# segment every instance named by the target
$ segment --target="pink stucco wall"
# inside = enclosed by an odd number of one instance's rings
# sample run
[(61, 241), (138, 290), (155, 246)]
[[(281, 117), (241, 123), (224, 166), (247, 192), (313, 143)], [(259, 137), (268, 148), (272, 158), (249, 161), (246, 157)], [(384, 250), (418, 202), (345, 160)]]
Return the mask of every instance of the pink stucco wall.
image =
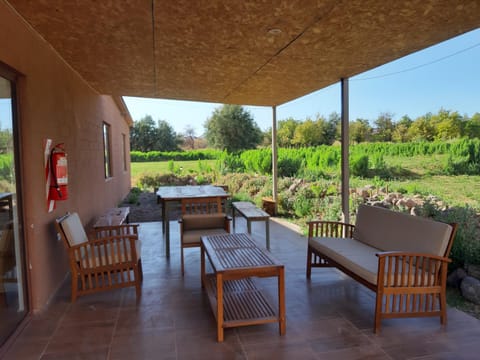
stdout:
[[(84, 224), (88, 224), (107, 208), (114, 206), (128, 193), (130, 186), (130, 161), (128, 156), (126, 172), (123, 166), (122, 134), (126, 134), (129, 155), (129, 127), (116, 104), (110, 96), (100, 95), (61, 59), (56, 52), (17, 15), (8, 5), (0, 1), (0, 61), (21, 73), (17, 83), (17, 93), (21, 139), (21, 168), (22, 176), (25, 242), (28, 254), (31, 305), (34, 312), (43, 309), (61, 284), (68, 271), (67, 257), (62, 242), (57, 240), (54, 228), (54, 219), (67, 212), (78, 212)], [(46, 212), (43, 154), (43, 140), (50, 137), (54, 143), (64, 143), (68, 154), (69, 182), (69, 200), (58, 202), (56, 210), (50, 213)], [(102, 125), (104, 121), (111, 125), (112, 141), (112, 178), (105, 180), (104, 171)]]

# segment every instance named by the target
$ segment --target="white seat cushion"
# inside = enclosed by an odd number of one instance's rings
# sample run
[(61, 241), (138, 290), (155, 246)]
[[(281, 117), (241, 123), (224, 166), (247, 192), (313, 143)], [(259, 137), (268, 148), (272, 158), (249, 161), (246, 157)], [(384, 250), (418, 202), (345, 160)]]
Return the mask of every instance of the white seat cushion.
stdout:
[[(375, 255), (383, 251), (351, 238), (338, 238), (317, 237), (309, 239), (309, 245), (332, 260), (349, 270), (370, 283), (377, 285), (378, 269), (379, 258)], [(389, 278), (385, 277), (384, 285), (414, 283), (416, 270), (415, 265), (405, 264), (411, 269), (405, 269), (405, 274), (402, 274), (402, 263), (400, 260), (397, 264), (392, 264), (391, 270), (398, 268), (398, 275), (396, 281), (393, 273)], [(426, 272), (421, 272), (425, 277), (423, 283), (432, 283), (434, 274), (430, 272)], [(415, 283), (422, 283), (419, 277)], [(388, 265), (386, 262), (385, 270), (387, 273)], [(420, 273), (416, 276), (421, 276)]]

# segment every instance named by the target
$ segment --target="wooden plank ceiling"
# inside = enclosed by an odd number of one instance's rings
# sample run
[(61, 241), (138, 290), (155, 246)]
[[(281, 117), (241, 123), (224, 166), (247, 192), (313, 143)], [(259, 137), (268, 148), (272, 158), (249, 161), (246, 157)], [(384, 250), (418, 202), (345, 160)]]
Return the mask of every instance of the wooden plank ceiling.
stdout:
[(105, 94), (269, 106), (281, 104), (337, 82), (343, 77), (349, 77), (476, 28), (480, 26), (480, 0), (455, 1), (449, 0), (364, 0), (360, 1), (338, 0), (262, 0), (255, 1), (185, 0), (90, 0), (74, 1), (52, 0), (7, 0), (20, 15), (80, 74), (100, 93)]

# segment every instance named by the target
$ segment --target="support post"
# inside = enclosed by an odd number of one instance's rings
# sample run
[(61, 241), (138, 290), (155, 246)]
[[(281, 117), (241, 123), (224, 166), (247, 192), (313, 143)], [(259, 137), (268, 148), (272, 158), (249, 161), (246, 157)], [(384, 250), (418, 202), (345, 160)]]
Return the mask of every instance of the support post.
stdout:
[(277, 129), (276, 110), (276, 106), (273, 106), (272, 109), (272, 182), (273, 186), (272, 191), (272, 196), (274, 203), (274, 214), (277, 215), (278, 205), (278, 174), (277, 161), (278, 157), (277, 152)]
[(349, 216), (349, 140), (349, 95), (348, 78), (342, 78), (341, 81), (341, 188), (342, 210), (343, 221), (348, 223), (350, 221)]

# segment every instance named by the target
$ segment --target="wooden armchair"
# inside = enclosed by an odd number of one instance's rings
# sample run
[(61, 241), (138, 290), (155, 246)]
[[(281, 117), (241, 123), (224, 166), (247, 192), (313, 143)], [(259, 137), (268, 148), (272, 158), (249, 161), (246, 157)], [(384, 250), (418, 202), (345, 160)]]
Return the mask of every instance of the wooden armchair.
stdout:
[(201, 236), (208, 235), (212, 235), (230, 233), (230, 223), (231, 219), (224, 211), (221, 197), (206, 197), (204, 198), (182, 199), (181, 204), (182, 215), (179, 221), (180, 227), (181, 249), (181, 267), (182, 275), (184, 275), (184, 248), (196, 247), (200, 247), (201, 241)]
[(101, 228), (88, 238), (77, 213), (72, 213), (57, 219), (55, 225), (63, 240), (68, 252), (72, 279), (71, 288), (71, 298), (73, 303), (78, 296), (118, 288), (135, 286), (137, 299), (141, 296), (140, 284), (143, 277), (140, 256), (140, 242), (136, 230), (131, 225), (105, 228)]

